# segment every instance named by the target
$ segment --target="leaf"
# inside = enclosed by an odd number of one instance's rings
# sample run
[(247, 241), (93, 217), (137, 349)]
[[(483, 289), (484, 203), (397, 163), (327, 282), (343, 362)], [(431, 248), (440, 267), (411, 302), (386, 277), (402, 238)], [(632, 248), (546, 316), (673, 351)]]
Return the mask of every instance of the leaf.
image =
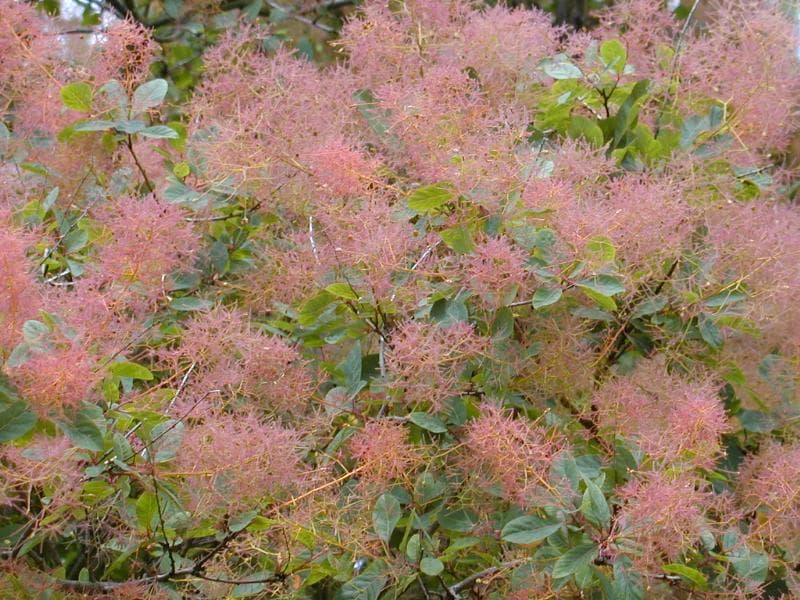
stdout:
[(613, 311), (617, 309), (616, 302), (610, 297), (588, 288), (582, 288), (582, 290), (588, 297), (596, 302), (599, 306), (608, 311)]
[(61, 99), (64, 106), (70, 109), (78, 112), (87, 113), (91, 111), (91, 107), (93, 91), (89, 84), (81, 82), (75, 82), (66, 85), (61, 88), (60, 93)]
[(230, 598), (244, 598), (254, 596), (264, 591), (267, 585), (265, 581), (261, 581), (269, 578), (274, 575), (271, 571), (259, 571), (239, 578), (245, 582), (235, 585), (230, 594)]
[(232, 532), (237, 532), (246, 528), (258, 515), (258, 511), (250, 510), (252, 511), (243, 512), (231, 518), (228, 523), (228, 529)]
[(553, 567), (552, 576), (554, 579), (558, 579), (570, 576), (583, 567), (587, 566), (592, 563), (597, 554), (598, 548), (594, 542), (584, 542), (566, 552), (558, 558)]
[(561, 287), (549, 287), (544, 286), (537, 288), (532, 299), (532, 305), (534, 309), (539, 309), (553, 304), (561, 298), (563, 292)]
[(747, 294), (740, 290), (733, 289), (726, 291), (720, 292), (709, 297), (703, 300), (703, 302), (707, 307), (716, 308), (725, 306), (743, 301), (748, 298)]
[(149, 138), (158, 139), (179, 139), (179, 134), (173, 129), (163, 125), (156, 125), (147, 127), (139, 132), (139, 135)]
[(266, 589), (266, 582), (258, 580), (268, 579), (273, 573), (266, 571), (259, 571), (240, 578), (245, 582), (235, 585), (230, 594), (230, 598), (245, 598), (259, 594)]
[(381, 573), (369, 573), (365, 572), (357, 576), (346, 582), (335, 596), (335, 600), (377, 600), (387, 581), (387, 577)]
[(180, 447), (183, 437), (185, 429), (183, 422), (171, 419), (156, 425), (152, 430), (150, 438), (152, 440), (150, 450), (153, 454), (153, 461), (157, 463), (167, 462), (175, 458)]
[(506, 542), (524, 545), (530, 544), (544, 539), (561, 528), (561, 523), (553, 523), (536, 516), (521, 516), (510, 521), (501, 529), (501, 539)]
[(465, 254), (471, 253), (476, 248), (470, 232), (465, 226), (446, 229), (440, 232), (440, 236), (447, 246), (458, 253)]
[(767, 554), (759, 552), (754, 552), (740, 540), (728, 554), (728, 559), (739, 577), (746, 579), (758, 584), (763, 583), (766, 579), (768, 572), (769, 562), (769, 558)]
[(638, 318), (651, 315), (656, 313), (663, 309), (667, 304), (667, 299), (662, 297), (657, 297), (645, 301), (636, 306), (635, 310), (631, 314), (631, 318)]
[(60, 187), (54, 187), (47, 195), (42, 202), (42, 208), (45, 212), (50, 210), (55, 204), (59, 196), (60, 191)]
[(743, 429), (747, 431), (761, 433), (767, 433), (776, 428), (777, 424), (771, 416), (763, 412), (756, 410), (746, 409), (741, 411), (738, 416), (742, 424)]
[(434, 433), (443, 433), (447, 432), (447, 428), (444, 422), (436, 416), (423, 412), (413, 412), (409, 414), (409, 420), (413, 423), (421, 428)]
[(434, 211), (450, 201), (453, 197), (453, 193), (442, 184), (434, 184), (426, 186), (420, 187), (410, 194), (407, 203), (409, 208), (418, 213), (425, 213)]
[(89, 121), (84, 121), (73, 126), (73, 131), (78, 132), (87, 132), (106, 131), (114, 128), (116, 122), (104, 120), (93, 120)]
[(343, 282), (336, 282), (327, 286), (324, 290), (335, 296), (349, 300), (358, 301), (359, 297), (350, 284)]
[(681, 135), (679, 145), (681, 149), (686, 149), (690, 147), (701, 133), (709, 130), (711, 126), (708, 117), (694, 115), (685, 119), (681, 128)]
[(623, 557), (618, 557), (615, 561), (613, 567), (614, 579), (612, 591), (613, 595), (608, 595), (615, 600), (645, 600), (645, 593), (642, 585), (641, 578), (638, 574), (631, 571), (628, 567), (628, 561)]
[(135, 507), (138, 525), (141, 529), (150, 530), (154, 529), (157, 523), (158, 517), (158, 500), (154, 493), (145, 490), (136, 501)]
[(163, 79), (155, 79), (139, 86), (133, 93), (132, 108), (132, 114), (137, 115), (149, 109), (160, 105), (163, 101), (168, 90), (168, 83)]
[(684, 564), (673, 563), (664, 566), (663, 569), (666, 573), (678, 575), (682, 578), (691, 583), (697, 588), (704, 591), (708, 589), (708, 580), (704, 574), (697, 570)]
[(186, 296), (187, 297), (175, 298), (170, 302), (170, 306), (173, 310), (185, 312), (203, 310), (209, 310), (214, 304), (209, 300), (196, 297)]
[(438, 517), (439, 524), (446, 529), (458, 532), (465, 533), (471, 530), (477, 525), (478, 521), (477, 517), (472, 513), (464, 509), (457, 509), (452, 511), (442, 513)]
[(114, 363), (109, 367), (109, 371), (115, 376), (148, 381), (153, 379), (153, 375), (150, 370), (143, 366), (136, 363), (125, 361), (127, 362), (122, 362)]
[(616, 149), (624, 135), (638, 115), (638, 110), (635, 103), (648, 92), (650, 82), (647, 80), (641, 80), (635, 84), (631, 92), (624, 102), (615, 116), (614, 131), (614, 139), (611, 147)]
[(96, 452), (100, 452), (104, 450), (104, 436), (98, 425), (87, 411), (83, 410), (76, 415), (74, 420), (70, 423), (63, 422), (59, 424), (61, 428), (70, 439), (76, 447)]
[(384, 493), (378, 499), (372, 514), (373, 528), (381, 540), (388, 543), (391, 536), (397, 524), (402, 516), (402, 509), (398, 500), (392, 495), (388, 493)]
[(593, 258), (602, 262), (613, 262), (616, 258), (616, 249), (613, 244), (613, 243), (608, 237), (598, 235), (589, 239), (586, 246), (587, 252), (592, 255)]
[(579, 281), (576, 285), (585, 290), (591, 290), (600, 294), (610, 297), (625, 291), (624, 286), (619, 278), (615, 276), (601, 274)]
[(13, 402), (0, 412), (0, 442), (5, 442), (12, 441), (21, 437), (28, 433), (35, 425), (37, 421), (37, 417), (29, 409), (27, 404), (24, 401), (18, 400)]
[(444, 569), (444, 564), (438, 558), (426, 557), (420, 561), (420, 569), (423, 574), (433, 577), (441, 574)]
[(598, 486), (590, 480), (585, 478), (586, 489), (584, 493), (580, 507), (581, 513), (590, 521), (596, 525), (606, 528), (610, 522), (610, 510), (608, 504), (604, 495)]
[(118, 131), (127, 134), (135, 134), (143, 131), (146, 127), (146, 122), (139, 120), (122, 120), (114, 123), (114, 128)]
[(599, 55), (606, 67), (619, 74), (623, 71), (627, 61), (627, 51), (621, 42), (616, 39), (610, 39), (601, 43), (599, 50)]
[(590, 143), (593, 147), (598, 148), (603, 145), (604, 139), (602, 130), (596, 122), (588, 118), (578, 115), (571, 115), (570, 122), (567, 128), (567, 135), (572, 139), (578, 139), (583, 138)]
[(721, 332), (712, 319), (707, 315), (701, 313), (698, 317), (698, 330), (703, 340), (710, 346), (715, 349), (719, 349), (722, 345), (724, 340)]
[(541, 64), (542, 68), (546, 75), (556, 80), (569, 79), (577, 79), (582, 77), (582, 72), (576, 65), (569, 61), (565, 55), (561, 54), (551, 59), (545, 59)]

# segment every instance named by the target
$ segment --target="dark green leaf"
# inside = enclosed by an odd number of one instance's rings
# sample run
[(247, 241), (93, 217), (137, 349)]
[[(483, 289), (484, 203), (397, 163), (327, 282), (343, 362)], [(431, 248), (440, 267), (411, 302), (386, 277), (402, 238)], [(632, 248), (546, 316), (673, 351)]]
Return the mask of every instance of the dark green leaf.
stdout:
[(424, 412), (412, 412), (409, 416), (410, 421), (421, 428), (434, 433), (445, 433), (447, 428), (443, 421), (437, 417)]
[(116, 122), (104, 120), (92, 120), (78, 123), (72, 128), (76, 132), (89, 132), (106, 131), (114, 128)]
[(444, 564), (438, 558), (426, 557), (420, 561), (420, 570), (426, 575), (434, 577), (442, 573), (444, 569)]
[(373, 527), (379, 538), (388, 543), (390, 538), (402, 515), (402, 509), (400, 503), (392, 494), (384, 493), (378, 498), (372, 515)]
[(532, 305), (536, 310), (553, 304), (561, 298), (563, 292), (561, 287), (553, 287), (541, 286), (535, 292), (532, 301)]
[(472, 513), (464, 509), (457, 509), (452, 511), (442, 513), (438, 517), (439, 524), (446, 529), (458, 532), (465, 533), (471, 530), (477, 525), (478, 521), (477, 517)]
[(600, 489), (595, 483), (588, 479), (584, 479), (586, 487), (580, 508), (581, 513), (591, 522), (599, 526), (604, 528), (608, 527), (610, 520), (610, 510), (608, 504), (604, 495)]
[(5, 442), (12, 441), (21, 437), (28, 433), (35, 425), (37, 421), (37, 417), (29, 410), (27, 404), (20, 400), (16, 400), (6, 407), (0, 413), (0, 442)]
[(584, 542), (566, 552), (558, 558), (553, 567), (552, 576), (554, 579), (558, 579), (570, 576), (577, 572), (578, 570), (591, 564), (597, 555), (598, 548), (594, 542)]
[(708, 316), (702, 313), (698, 318), (698, 330), (703, 340), (711, 347), (717, 349), (722, 346), (724, 339), (721, 332), (712, 319)]
[(501, 540), (511, 543), (526, 545), (539, 541), (547, 537), (561, 528), (561, 524), (551, 522), (535, 516), (523, 516), (512, 520), (505, 525), (501, 531)]
[(253, 511), (242, 512), (230, 519), (228, 523), (228, 529), (232, 532), (237, 532), (246, 528), (258, 515), (258, 511), (253, 510)]

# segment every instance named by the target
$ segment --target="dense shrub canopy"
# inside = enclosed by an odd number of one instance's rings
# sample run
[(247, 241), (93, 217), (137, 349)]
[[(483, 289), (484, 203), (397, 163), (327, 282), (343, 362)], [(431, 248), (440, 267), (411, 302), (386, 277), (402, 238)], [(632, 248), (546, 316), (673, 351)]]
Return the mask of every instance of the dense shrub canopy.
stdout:
[(209, 47), (193, 91), (150, 71), (160, 49), (146, 28), (130, 20), (115, 21), (77, 52), (51, 21), (26, 4), (0, 0), (0, 552), (0, 597), (59, 597), (95, 594), (118, 598), (246, 597), (311, 598), (719, 598), (800, 596), (800, 403), (800, 209), (795, 205), (797, 100), (800, 93), (794, 26), (776, 3), (724, 0), (673, 13), (651, 0), (624, 0), (601, 12), (591, 32), (554, 26), (544, 12), (445, 0), (368, 1), (349, 17), (332, 49), (339, 59), (322, 67), (278, 40), (272, 26), (247, 12)]

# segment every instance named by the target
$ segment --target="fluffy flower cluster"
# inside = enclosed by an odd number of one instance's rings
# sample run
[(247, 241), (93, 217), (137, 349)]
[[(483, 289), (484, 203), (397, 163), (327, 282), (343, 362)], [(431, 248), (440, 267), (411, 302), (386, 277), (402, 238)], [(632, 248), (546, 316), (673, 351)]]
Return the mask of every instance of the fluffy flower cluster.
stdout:
[(389, 387), (399, 392), (403, 402), (411, 406), (420, 405), (429, 405), (436, 409), (441, 408), (447, 399), (469, 388), (469, 381), (462, 375), (469, 362), (478, 358), (484, 350), (486, 344), (470, 325), (460, 322), (445, 327), (416, 321), (408, 321), (398, 328), (392, 339), (392, 346), (386, 360), (391, 379)]
[(499, 486), (502, 496), (522, 506), (538, 506), (559, 501), (558, 492), (549, 482), (549, 472), (555, 457), (564, 446), (562, 441), (542, 427), (537, 426), (524, 418), (516, 418), (496, 406), (484, 406), (481, 415), (467, 426), (464, 435), (465, 451), (463, 461), (465, 472), (475, 477), (480, 486)]
[(191, 426), (185, 432), (175, 465), (175, 475), (185, 478), (192, 508), (200, 514), (220, 508), (231, 510), (244, 509), (258, 503), (278, 499), (302, 486), (307, 477), (300, 455), (301, 440), (297, 432), (274, 423), (265, 422), (252, 414), (217, 414), (207, 416), (202, 423)]
[(604, 384), (594, 397), (593, 402), (601, 431), (609, 435), (622, 435), (636, 442), (640, 448), (654, 459), (676, 467), (683, 465), (711, 469), (721, 454), (721, 436), (730, 429), (721, 399), (718, 394), (718, 386), (711, 380), (688, 381), (667, 372), (662, 363), (652, 361), (639, 367), (632, 375), (613, 379)]

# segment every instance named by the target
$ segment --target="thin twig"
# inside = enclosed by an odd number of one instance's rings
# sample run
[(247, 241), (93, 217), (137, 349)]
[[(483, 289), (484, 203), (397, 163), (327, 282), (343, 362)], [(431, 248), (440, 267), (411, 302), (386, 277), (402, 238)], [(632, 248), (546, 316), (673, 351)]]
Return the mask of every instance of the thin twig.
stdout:
[(480, 579), (496, 573), (499, 571), (519, 566), (527, 562), (530, 559), (515, 559), (517, 560), (508, 561), (497, 566), (490, 567), (475, 573), (456, 583), (446, 588), (451, 597), (455, 599), (461, 599), (460, 590), (471, 585)]
[(144, 179), (146, 185), (150, 193), (154, 193), (154, 187), (151, 182), (147, 175), (136, 154), (133, 148), (132, 138), (131, 134), (127, 134), (127, 140), (126, 145), (139, 171)]

